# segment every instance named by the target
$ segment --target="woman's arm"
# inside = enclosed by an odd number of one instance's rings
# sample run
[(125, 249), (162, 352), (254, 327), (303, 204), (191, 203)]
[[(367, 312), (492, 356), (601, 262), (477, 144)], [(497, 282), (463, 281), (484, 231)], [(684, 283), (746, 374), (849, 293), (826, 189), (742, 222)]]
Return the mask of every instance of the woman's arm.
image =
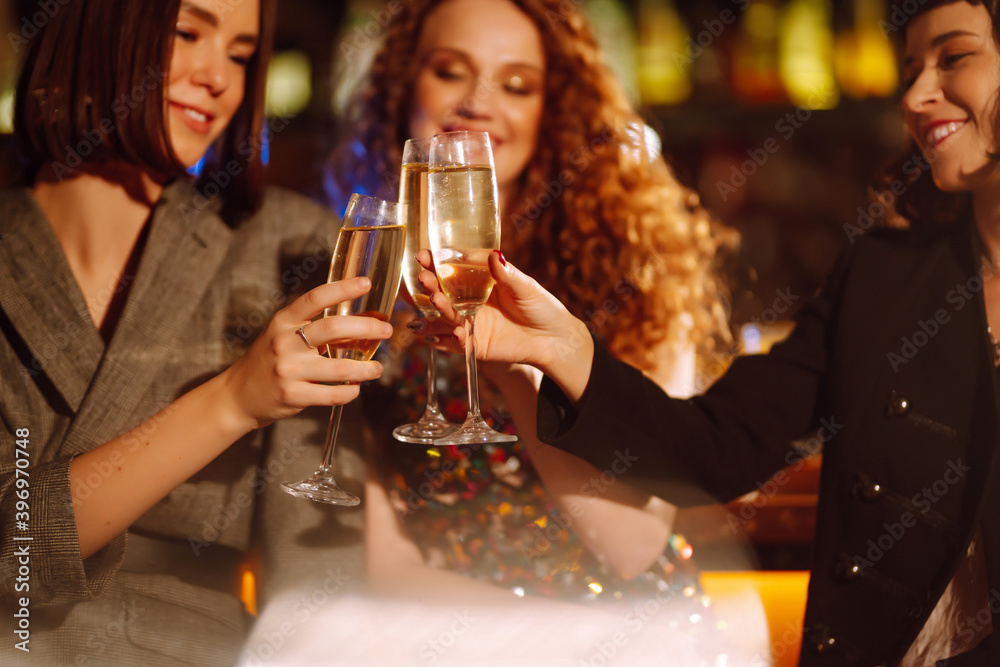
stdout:
[[(325, 358), (305, 343), (296, 330), (305, 325), (308, 340), (318, 347), (339, 339), (384, 339), (391, 335), (391, 326), (373, 318), (351, 317), (326, 318), (310, 323), (323, 309), (364, 294), (371, 287), (366, 278), (324, 285), (310, 291), (279, 312), (243, 357), (221, 374), (184, 395), (163, 410), (130, 431), (75, 458), (70, 467), (70, 482), (77, 533), (82, 557), (86, 559), (127, 528), (168, 493), (198, 471), (248, 431), (296, 414), (309, 405), (329, 405), (347, 403), (358, 395), (357, 384), (329, 386), (321, 382), (360, 382), (376, 378), (382, 373), (379, 363)], [(87, 479), (96, 466), (109, 473), (96, 485)]]
[[(789, 463), (790, 442), (817, 427), (831, 336), (839, 303), (856, 248), (843, 255), (822, 293), (798, 311), (794, 333), (768, 354), (739, 358), (705, 395), (688, 400), (672, 399), (653, 381), (592, 343), (585, 326), (533, 280), (493, 253), (489, 266), (497, 284), (486, 307), (480, 310), (476, 319), (477, 353), (482, 360), (531, 364), (545, 373), (538, 397), (538, 439), (606, 469), (624, 449), (636, 461), (625, 477), (637, 488), (681, 506), (731, 499), (747, 492)], [(422, 283), (446, 321), (458, 322), (445, 295), (437, 291), (431, 271), (421, 273)], [(452, 331), (460, 341), (465, 338), (465, 329), (456, 326)], [(430, 263), (430, 253), (422, 251), (419, 258), (426, 268)]]
[(602, 470), (570, 453), (544, 444), (537, 438), (536, 417), (540, 372), (527, 366), (517, 365), (496, 370), (490, 375), (504, 395), (523, 442), (542, 481), (561, 513), (561, 518), (596, 556), (622, 577), (629, 578), (645, 571), (663, 553), (670, 535), (676, 508), (661, 499), (639, 491), (620, 479), (623, 468)]
[(416, 598), (423, 601), (467, 602), (474, 599), (478, 604), (505, 603), (516, 599), (512, 592), (451, 572), (434, 568), (425, 564), (417, 546), (406, 534), (390, 502), (384, 487), (379, 481), (378, 471), (370, 467), (365, 487), (366, 525), (365, 532), (368, 585), (370, 592), (381, 595)]
[[(631, 577), (643, 572), (664, 552), (677, 508), (658, 497), (639, 491), (620, 478), (627, 469), (622, 461), (612, 461), (600, 468), (562, 449), (543, 445), (537, 436), (536, 419), (540, 373), (522, 364), (488, 363), (482, 366), (503, 394), (540, 477), (560, 511), (584, 544), (599, 558), (622, 576)], [(555, 379), (567, 394), (581, 400), (589, 375), (594, 346), (587, 327), (530, 278), (505, 262), (498, 252), (490, 257), (491, 268), (498, 281), (490, 302), (497, 307), (484, 309), (477, 317), (477, 348), (481, 344), (484, 327), (487, 334), (487, 348), (478, 350), (481, 357), (531, 363)], [(447, 320), (457, 322), (446, 298), (441, 295), (434, 302)], [(429, 274), (427, 288), (433, 292), (437, 286)], [(465, 329), (455, 331), (461, 339)], [(664, 370), (663, 378), (673, 376)]]

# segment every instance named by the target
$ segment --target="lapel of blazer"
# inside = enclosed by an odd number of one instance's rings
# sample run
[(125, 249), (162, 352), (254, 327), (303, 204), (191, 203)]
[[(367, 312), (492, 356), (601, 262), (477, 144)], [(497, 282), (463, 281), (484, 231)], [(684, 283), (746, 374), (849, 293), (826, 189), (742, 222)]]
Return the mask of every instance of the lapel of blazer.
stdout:
[(957, 238), (953, 246), (966, 285), (975, 296), (965, 321), (971, 331), (962, 335), (970, 341), (976, 341), (965, 354), (954, 354), (955, 360), (962, 360), (955, 370), (955, 378), (960, 383), (974, 388), (970, 394), (972, 409), (968, 448), (968, 464), (973, 468), (968, 479), (969, 488), (974, 491), (965, 498), (965, 516), (974, 516), (982, 499), (983, 485), (990, 469), (994, 465), (998, 431), (998, 411), (1000, 396), (998, 390), (997, 371), (993, 363), (993, 349), (986, 332), (987, 322), (981, 279), (990, 277), (991, 270), (983, 267), (981, 246), (975, 226), (970, 221), (965, 238)]
[[(988, 377), (979, 382), (984, 388), (976, 403), (976, 409), (970, 433), (970, 465), (973, 469), (972, 478), (983, 489), (981, 493), (969, 494), (965, 500), (965, 513), (976, 518), (972, 530), (981, 525), (990, 571), (991, 594), (1000, 579), (997, 555), (1000, 551), (1000, 534), (997, 530), (995, 514), (1000, 508), (1000, 456), (998, 442), (1000, 435), (1000, 369), (993, 366), (994, 354), (992, 342), (983, 336), (986, 363), (982, 367), (988, 369)], [(976, 266), (981, 260), (981, 243), (974, 225), (972, 225), (971, 264)], [(981, 294), (976, 301), (976, 312), (980, 326), (985, 327), (988, 321), (984, 300)], [(1000, 265), (984, 271), (985, 277), (1000, 272)]]
[(60, 244), (29, 188), (12, 188), (0, 194), (0, 307), (22, 346), (23, 370), (39, 381), (45, 391), (45, 377), (71, 412), (78, 410), (104, 351), (104, 344), (92, 321), (83, 296), (72, 274)]
[(179, 182), (167, 188), (153, 213), (150, 232), (135, 280), (116, 328), (88, 392), (60, 450), (60, 455), (68, 456), (88, 450), (96, 444), (113, 438), (135, 425), (133, 411), (151, 384), (191, 318), (227, 253), (232, 239), (232, 230), (215, 214), (214, 207), (197, 206), (205, 201), (187, 183)]

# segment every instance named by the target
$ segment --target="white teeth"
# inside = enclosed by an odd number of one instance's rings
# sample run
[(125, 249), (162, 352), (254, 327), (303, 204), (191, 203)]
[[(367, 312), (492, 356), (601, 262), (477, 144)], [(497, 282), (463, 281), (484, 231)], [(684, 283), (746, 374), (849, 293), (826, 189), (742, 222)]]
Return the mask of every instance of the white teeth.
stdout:
[(936, 127), (926, 134), (925, 140), (927, 145), (931, 146), (935, 145), (949, 136), (954, 133), (966, 123), (964, 122), (952, 122), (940, 125)]
[(184, 113), (195, 120), (199, 122), (207, 122), (207, 116), (199, 112), (189, 108), (185, 108)]

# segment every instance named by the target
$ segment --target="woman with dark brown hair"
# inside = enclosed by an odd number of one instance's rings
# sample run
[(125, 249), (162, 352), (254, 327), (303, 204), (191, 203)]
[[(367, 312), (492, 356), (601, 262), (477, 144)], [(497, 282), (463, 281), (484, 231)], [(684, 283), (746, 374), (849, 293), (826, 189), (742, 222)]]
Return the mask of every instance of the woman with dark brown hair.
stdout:
[[(1000, 607), (1000, 457), (998, 453), (1000, 345), (1000, 132), (1000, 7), (996, 1), (895, 2), (887, 28), (900, 32), (904, 83), (901, 107), (912, 146), (886, 189), (898, 198), (894, 212), (911, 224), (911, 229), (858, 232), (820, 293), (798, 312), (793, 333), (767, 354), (740, 358), (704, 395), (677, 401), (591, 341), (586, 325), (497, 253), (489, 260), (497, 285), (476, 323), (477, 346), (490, 361), (533, 364), (546, 374), (536, 409), (540, 439), (598, 464), (612, 457), (609, 436), (625, 438), (646, 465), (646, 475), (625, 478), (682, 505), (693, 500), (677, 490), (686, 482), (698, 483), (720, 498), (737, 497), (787, 464), (794, 440), (821, 427), (825, 432), (824, 460), (800, 665), (984, 666), (1000, 664), (997, 624)], [(452, 326), (458, 321), (443, 294), (433, 300)], [(422, 284), (436, 290), (434, 274), (423, 272)], [(422, 263), (430, 267), (430, 253), (422, 251)]]
[[(635, 364), (676, 394), (694, 391), (696, 353), (707, 354), (728, 337), (719, 284), (711, 269), (723, 238), (692, 192), (677, 183), (661, 157), (649, 147), (643, 125), (604, 62), (586, 21), (573, 3), (550, 0), (417, 0), (402, 5), (376, 55), (370, 77), (347, 118), (344, 143), (334, 155), (334, 181), (340, 192), (357, 187), (376, 192), (393, 192), (404, 140), (455, 130), (487, 131), (494, 149), (501, 208), (503, 250), (567, 304), (618, 356)], [(623, 469), (633, 465), (626, 442), (613, 469), (597, 468), (542, 444), (535, 438), (533, 409), (538, 377), (526, 366), (486, 365), (482, 370), (497, 392), (482, 403), (498, 428), (517, 429), (520, 440), (514, 447), (444, 448), (428, 453), (425, 448), (393, 444), (387, 431), (379, 435), (379, 466), (413, 545), (368, 550), (372, 580), (396, 591), (416, 580), (393, 555), (404, 553), (417, 568), (423, 561), (513, 590), (579, 600), (620, 598), (623, 592), (641, 593), (652, 581), (685, 580), (673, 574), (686, 545), (671, 533), (673, 507), (617, 481)], [(421, 401), (405, 380), (419, 375), (410, 358), (387, 374), (381, 390), (367, 388), (364, 401), (379, 429), (404, 423)], [(384, 490), (369, 484), (370, 519)], [(369, 541), (388, 529), (369, 521)], [(386, 544), (398, 544), (391, 529)]]
[[(321, 209), (293, 195), (263, 188), (261, 153), (264, 83), (275, 16), (273, 0), (80, 0), (59, 4), (44, 29), (31, 41), (18, 88), (15, 125), (22, 183), (0, 192), (0, 507), (0, 556), (6, 637), (0, 652), (6, 664), (30, 658), (45, 664), (234, 664), (249, 625), (238, 590), (248, 549), (258, 549), (263, 597), (287, 573), (323, 552), (323, 539), (297, 549), (299, 532), (319, 526), (329, 515), (270, 487), (307, 471), (317, 459), (302, 443), (319, 440), (315, 423), (300, 420), (262, 429), (309, 406), (348, 402), (358, 394), (356, 383), (379, 376), (379, 364), (322, 358), (313, 347), (341, 338), (382, 339), (392, 328), (372, 318), (336, 318), (311, 322), (324, 308), (366, 292), (365, 280), (322, 285), (286, 305), (286, 291), (323, 280), (336, 221)], [(185, 173), (207, 153), (209, 158), (198, 183)]]

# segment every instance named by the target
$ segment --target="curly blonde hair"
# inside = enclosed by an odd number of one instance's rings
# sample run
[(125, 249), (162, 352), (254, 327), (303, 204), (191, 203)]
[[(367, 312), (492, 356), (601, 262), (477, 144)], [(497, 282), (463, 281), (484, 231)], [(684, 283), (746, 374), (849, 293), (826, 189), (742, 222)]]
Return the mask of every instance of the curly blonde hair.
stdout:
[[(679, 185), (663, 159), (647, 149), (644, 123), (633, 110), (613, 73), (607, 66), (584, 16), (566, 0), (510, 0), (535, 24), (543, 37), (546, 61), (544, 108), (535, 152), (523, 173), (511, 209), (503, 213), (516, 232), (512, 244), (505, 247), (517, 265), (537, 280), (589, 326), (612, 353), (647, 371), (656, 368), (655, 349), (663, 342), (694, 346), (705, 355), (731, 339), (726, 320), (725, 291), (714, 269), (720, 246), (734, 246), (736, 234), (713, 223), (694, 192)], [(368, 82), (344, 116), (344, 139), (331, 160), (332, 174), (344, 193), (352, 188), (385, 194), (393, 191), (408, 127), (419, 62), (415, 54), (423, 23), (430, 11), (446, 0), (414, 0), (407, 2), (386, 31), (384, 43), (375, 56)]]

